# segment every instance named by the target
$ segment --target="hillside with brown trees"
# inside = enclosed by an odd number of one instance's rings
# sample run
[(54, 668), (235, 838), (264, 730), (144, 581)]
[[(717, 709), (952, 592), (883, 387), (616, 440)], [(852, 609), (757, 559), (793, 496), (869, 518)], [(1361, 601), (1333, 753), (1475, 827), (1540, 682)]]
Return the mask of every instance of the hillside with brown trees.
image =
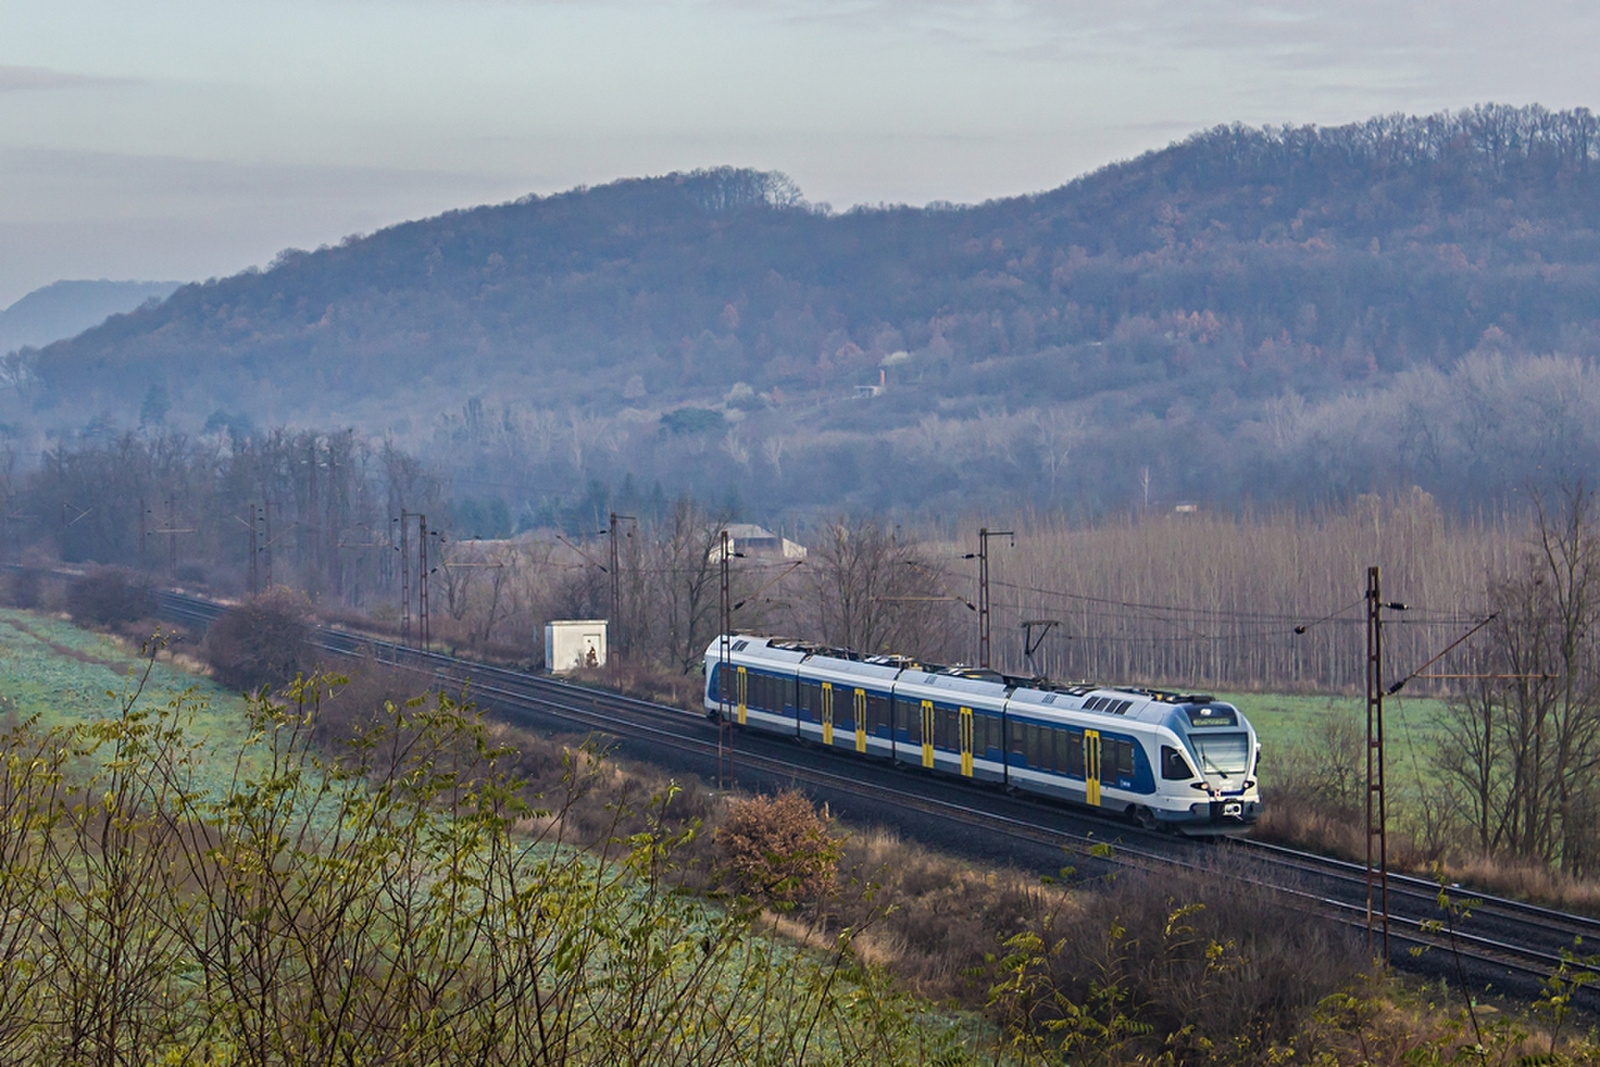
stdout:
[(1600, 124), (1591, 113), (1487, 105), (1452, 114), (1383, 117), (1342, 127), (1215, 128), (1036, 195), (962, 206), (831, 209), (807, 203), (784, 176), (726, 168), (619, 182), (409, 222), (310, 252), (286, 250), (266, 269), (202, 283), (42, 351), (22, 350), (6, 360), (0, 417), (23, 448), (46, 430), (101, 441), (136, 425), (228, 434), (271, 425), (353, 426), (434, 455), (459, 478), (459, 493), (523, 526), (623, 480), (740, 502), (764, 516), (848, 507), (929, 513), (1013, 504), (1091, 516), (1138, 503), (1284, 501), (1308, 505), (1419, 485), (1453, 508), (1494, 503), (1535, 475), (1584, 468), (1600, 458), (1600, 395), (1591, 370), (1600, 339)]

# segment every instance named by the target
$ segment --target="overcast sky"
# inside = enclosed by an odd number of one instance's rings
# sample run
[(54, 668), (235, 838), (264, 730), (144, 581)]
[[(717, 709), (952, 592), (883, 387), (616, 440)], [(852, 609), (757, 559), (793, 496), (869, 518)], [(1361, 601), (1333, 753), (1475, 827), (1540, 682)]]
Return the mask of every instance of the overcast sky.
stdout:
[(1422, 113), (1486, 102), (1600, 107), (1600, 5), (1591, 3), (1369, 0), (1118, 2), (847, 0), (657, 0), (651, 3), (482, 0), (0, 0), (0, 307), (57, 278), (198, 279), (265, 263), (282, 247), (312, 247), (408, 218), (625, 177), (728, 164), (786, 171), (812, 200), (834, 204), (979, 200), (1054, 187), (1083, 172), (1221, 122), (1338, 124), (1392, 111)]

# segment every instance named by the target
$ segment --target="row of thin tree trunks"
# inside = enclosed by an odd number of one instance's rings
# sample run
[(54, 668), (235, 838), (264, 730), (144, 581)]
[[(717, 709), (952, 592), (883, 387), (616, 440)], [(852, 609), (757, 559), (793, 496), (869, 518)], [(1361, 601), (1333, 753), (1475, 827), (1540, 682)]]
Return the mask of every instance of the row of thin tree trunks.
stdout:
[[(1489, 582), (1508, 573), (1528, 551), (1530, 524), (1521, 517), (1446, 522), (1428, 494), (1417, 491), (1393, 501), (1364, 496), (1349, 511), (1313, 517), (1287, 512), (1254, 518), (1185, 514), (1146, 516), (1086, 529), (1047, 522), (990, 547), (992, 662), (998, 669), (1064, 680), (1292, 690), (1355, 690), (1364, 683), (1367, 567), (1381, 567), (1384, 601), (1406, 603), (1407, 611), (1385, 610), (1385, 645), (1390, 678), (1410, 673), (1486, 615)], [(1025, 651), (1025, 621), (1056, 621), (1030, 659)], [(1422, 680), (1416, 687), (1448, 690), (1450, 682)], [(976, 624), (966, 646), (967, 659), (976, 656)], [(1448, 662), (1428, 673), (1452, 673)], [(951, 567), (953, 586), (965, 577)]]

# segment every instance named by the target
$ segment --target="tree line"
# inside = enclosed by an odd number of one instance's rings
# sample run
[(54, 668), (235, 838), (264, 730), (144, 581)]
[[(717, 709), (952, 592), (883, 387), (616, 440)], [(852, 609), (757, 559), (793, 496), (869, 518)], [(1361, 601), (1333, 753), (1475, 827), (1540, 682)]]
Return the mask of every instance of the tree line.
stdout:
[(126, 432), (107, 442), (59, 446), (44, 453), (38, 466), (25, 474), (12, 467), (3, 485), (8, 550), (13, 556), (32, 544), (65, 563), (92, 561), (159, 573), (180, 581), (219, 580), (224, 588), (248, 590), (252, 574), (257, 590), (276, 583), (290, 584), (311, 594), (361, 604), (390, 585), (398, 569), (396, 520), (401, 512), (441, 507), (441, 482), (416, 459), (388, 442), (374, 443), (348, 431), (330, 433), (278, 431), (245, 436)]
[[(1405, 677), (1474, 626), (1482, 629), (1451, 661), (1456, 680), (1412, 680), (1407, 689), (1446, 701), (1430, 814), (1434, 839), (1471, 851), (1588, 873), (1600, 855), (1600, 797), (1593, 788), (1600, 733), (1600, 528), (1593, 492), (1570, 482), (1555, 492), (1530, 491), (1529, 511), (1456, 518), (1421, 488), (1397, 496), (1361, 495), (1351, 507), (1245, 515), (1150, 510), (1100, 524), (1070, 524), (1051, 516), (1016, 515), (1015, 535), (988, 541), (992, 666), (1013, 675), (1180, 688), (1358, 693), (1363, 675), (1366, 567), (1381, 566), (1386, 596), (1406, 604), (1386, 628), (1391, 679)], [(119, 563), (155, 577), (248, 595), (250, 531), (240, 518), (267, 487), (284, 519), (256, 532), (256, 554), (274, 553), (270, 584), (302, 590), (326, 613), (354, 612), (372, 626), (396, 628), (405, 580), (397, 519), (414, 507), (436, 508), (429, 561), (433, 640), (442, 646), (536, 665), (543, 622), (559, 618), (608, 618), (615, 652), (632, 671), (691, 680), (681, 699), (695, 700), (697, 669), (727, 610), (735, 630), (791, 635), (863, 653), (897, 652), (935, 663), (977, 662), (977, 530), (965, 521), (950, 529), (898, 525), (880, 518), (839, 516), (809, 526), (804, 559), (739, 552), (722, 560), (723, 533), (738, 514), (683, 498), (637, 515), (615, 513), (623, 499), (597, 489), (591, 504), (617, 523), (483, 540), (455, 532), (443, 482), (400, 450), (353, 436), (279, 433), (232, 441), (227, 449), (162, 433), (51, 454), (43, 467), (3, 482), (13, 559)], [(37, 600), (38, 588), (12, 581), (13, 600)], [(413, 611), (422, 574), (409, 574)]]
[[(1592, 113), (1490, 106), (1424, 117), (1388, 116), (1342, 127), (1217, 128), (1038, 195), (961, 208), (885, 208), (832, 214), (806, 206), (782, 176), (735, 170), (622, 182), (400, 225), (329, 248), (283, 256), (272, 268), (182, 290), (170, 300), (0, 367), (0, 415), (23, 441), (45, 430), (106, 434), (147, 414), (188, 432), (247, 412), (382, 429), (449, 472), (515, 487), (505, 501), (510, 516), (627, 476), (714, 501), (737, 478), (762, 505), (932, 512), (965, 501), (1012, 507), (1048, 482), (1047, 505), (1080, 516), (1104, 516), (1129, 503), (1145, 467), (1161, 501), (1291, 497), (1299, 504), (1421, 484), (1451, 506), (1473, 508), (1537, 472), (1545, 446), (1502, 418), (1542, 396), (1516, 365), (1535, 357), (1586, 372), (1600, 349), (1594, 314), (1600, 242)], [(1486, 440), (1472, 424), (1480, 410), (1430, 404), (1432, 385), (1470, 394), (1487, 373), (1462, 364), (1475, 354), (1507, 365)], [(1587, 391), (1575, 410), (1556, 413), (1588, 455)], [(1327, 460), (1295, 429), (1304, 414), (1334, 440)], [(883, 373), (890, 389), (867, 403), (845, 399)], [(1488, 479), (1460, 475), (1459, 454), (1486, 465)], [(528, 404), (483, 402), (520, 391)], [(1271, 482), (1258, 488), (1251, 475), (1264, 462)]]

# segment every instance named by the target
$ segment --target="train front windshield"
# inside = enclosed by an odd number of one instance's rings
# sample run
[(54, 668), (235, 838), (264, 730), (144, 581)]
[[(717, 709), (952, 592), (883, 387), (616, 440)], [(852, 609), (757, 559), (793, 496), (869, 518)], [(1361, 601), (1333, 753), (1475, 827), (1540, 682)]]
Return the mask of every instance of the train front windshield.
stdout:
[(1243, 732), (1218, 735), (1191, 734), (1190, 738), (1200, 762), (1202, 775), (1242, 776), (1249, 770), (1249, 736)]

